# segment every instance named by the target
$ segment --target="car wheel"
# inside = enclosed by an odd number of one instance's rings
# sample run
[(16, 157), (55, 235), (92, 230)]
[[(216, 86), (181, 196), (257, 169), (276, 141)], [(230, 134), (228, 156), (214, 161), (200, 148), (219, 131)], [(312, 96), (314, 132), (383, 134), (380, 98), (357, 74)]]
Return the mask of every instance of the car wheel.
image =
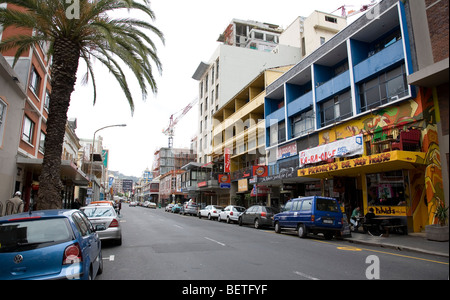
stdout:
[(279, 223), (280, 222), (276, 222), (274, 228), (274, 229), (276, 233), (281, 233), (281, 227)]
[(211, 220), (211, 214), (208, 214), (208, 220)]
[(103, 272), (103, 264), (102, 251), (100, 251), (99, 256), (99, 267), (97, 273), (97, 275), (101, 275)]
[(219, 213), (217, 220), (219, 222), (221, 222), (221, 220), (222, 222), (221, 217)]
[(259, 229), (260, 228), (259, 219), (255, 219), (254, 223), (254, 227), (255, 229)]
[(201, 215), (202, 214), (198, 213), (198, 218), (201, 219)]
[(243, 225), (242, 220), (242, 218), (239, 218), (238, 221), (239, 226), (242, 226)]
[(231, 223), (231, 219), (230, 221), (229, 215), (226, 220), (226, 223), (229, 224)]
[(299, 224), (297, 228), (298, 234), (299, 237), (301, 238), (305, 238), (307, 234), (306, 228), (305, 228), (304, 224)]

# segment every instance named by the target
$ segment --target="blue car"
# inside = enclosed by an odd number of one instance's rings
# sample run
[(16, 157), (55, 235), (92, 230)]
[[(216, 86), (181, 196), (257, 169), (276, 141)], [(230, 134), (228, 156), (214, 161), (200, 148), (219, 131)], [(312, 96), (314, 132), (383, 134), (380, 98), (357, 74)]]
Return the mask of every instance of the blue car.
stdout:
[(101, 242), (96, 231), (104, 228), (100, 226), (95, 229), (85, 215), (80, 210), (43, 210), (30, 213), (24, 213), (2, 217), (0, 219), (0, 280), (17, 279), (94, 279), (97, 275), (102, 273), (103, 267), (101, 248)]
[(288, 201), (281, 213), (276, 214), (274, 217), (274, 224), (275, 232), (280, 233), (283, 228), (297, 230), (299, 237), (304, 238), (309, 233), (317, 234), (322, 233), (326, 239), (332, 239), (334, 235), (339, 236), (343, 227), (343, 215), (340, 206), (336, 199), (332, 198), (315, 196), (298, 198)]

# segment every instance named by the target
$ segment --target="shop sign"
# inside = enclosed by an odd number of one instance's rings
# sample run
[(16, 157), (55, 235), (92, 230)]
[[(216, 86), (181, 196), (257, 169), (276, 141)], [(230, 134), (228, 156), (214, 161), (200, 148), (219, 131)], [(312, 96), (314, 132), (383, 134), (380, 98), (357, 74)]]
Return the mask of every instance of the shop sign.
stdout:
[(242, 179), (238, 181), (238, 192), (244, 192), (248, 191), (248, 179)]
[(199, 187), (206, 187), (208, 185), (207, 181), (202, 181), (204, 182), (200, 182), (196, 185)]
[(231, 177), (227, 174), (220, 174), (219, 173), (218, 178), (219, 183), (230, 183), (231, 181)]
[(311, 149), (307, 149), (299, 152), (299, 167), (309, 164), (317, 163), (331, 158), (342, 157), (348, 157), (356, 155), (363, 155), (364, 151), (363, 144), (363, 136), (362, 134), (354, 136), (327, 144), (322, 145)]
[(230, 162), (231, 157), (230, 150), (229, 148), (225, 148), (224, 151), (224, 172), (229, 173), (230, 173), (230, 169), (231, 161)]
[(296, 142), (294, 142), (289, 144), (288, 144), (277, 148), (277, 160), (283, 159), (288, 157), (297, 155), (297, 146)]
[(264, 177), (266, 177), (268, 175), (268, 171), (267, 166), (253, 166), (253, 176)]
[(375, 209), (374, 210), (375, 215), (394, 216), (406, 216), (407, 214), (407, 207), (405, 206), (369, 206), (369, 210), (371, 208)]

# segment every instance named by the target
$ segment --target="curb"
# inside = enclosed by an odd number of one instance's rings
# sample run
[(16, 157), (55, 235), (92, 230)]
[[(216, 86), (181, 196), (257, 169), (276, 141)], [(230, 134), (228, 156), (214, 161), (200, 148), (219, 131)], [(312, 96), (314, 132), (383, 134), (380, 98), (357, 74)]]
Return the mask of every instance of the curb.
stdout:
[(367, 245), (374, 246), (378, 246), (382, 248), (387, 248), (401, 251), (405, 250), (415, 252), (433, 255), (445, 257), (449, 258), (449, 253), (438, 252), (424, 249), (420, 248), (413, 247), (401, 245), (384, 243), (380, 243), (367, 241), (345, 238), (344, 240), (345, 240), (351, 243)]

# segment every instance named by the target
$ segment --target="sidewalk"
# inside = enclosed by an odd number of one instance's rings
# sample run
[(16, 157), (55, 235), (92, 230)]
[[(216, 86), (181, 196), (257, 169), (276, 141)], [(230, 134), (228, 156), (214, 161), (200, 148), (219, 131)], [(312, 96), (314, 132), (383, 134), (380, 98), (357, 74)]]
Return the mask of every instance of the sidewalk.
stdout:
[(427, 240), (424, 233), (412, 233), (405, 235), (391, 234), (387, 237), (372, 236), (368, 234), (352, 232), (350, 237), (343, 239), (356, 244), (362, 244), (402, 250), (406, 250), (424, 253), (441, 256), (449, 257), (449, 241), (445, 242), (439, 242)]

